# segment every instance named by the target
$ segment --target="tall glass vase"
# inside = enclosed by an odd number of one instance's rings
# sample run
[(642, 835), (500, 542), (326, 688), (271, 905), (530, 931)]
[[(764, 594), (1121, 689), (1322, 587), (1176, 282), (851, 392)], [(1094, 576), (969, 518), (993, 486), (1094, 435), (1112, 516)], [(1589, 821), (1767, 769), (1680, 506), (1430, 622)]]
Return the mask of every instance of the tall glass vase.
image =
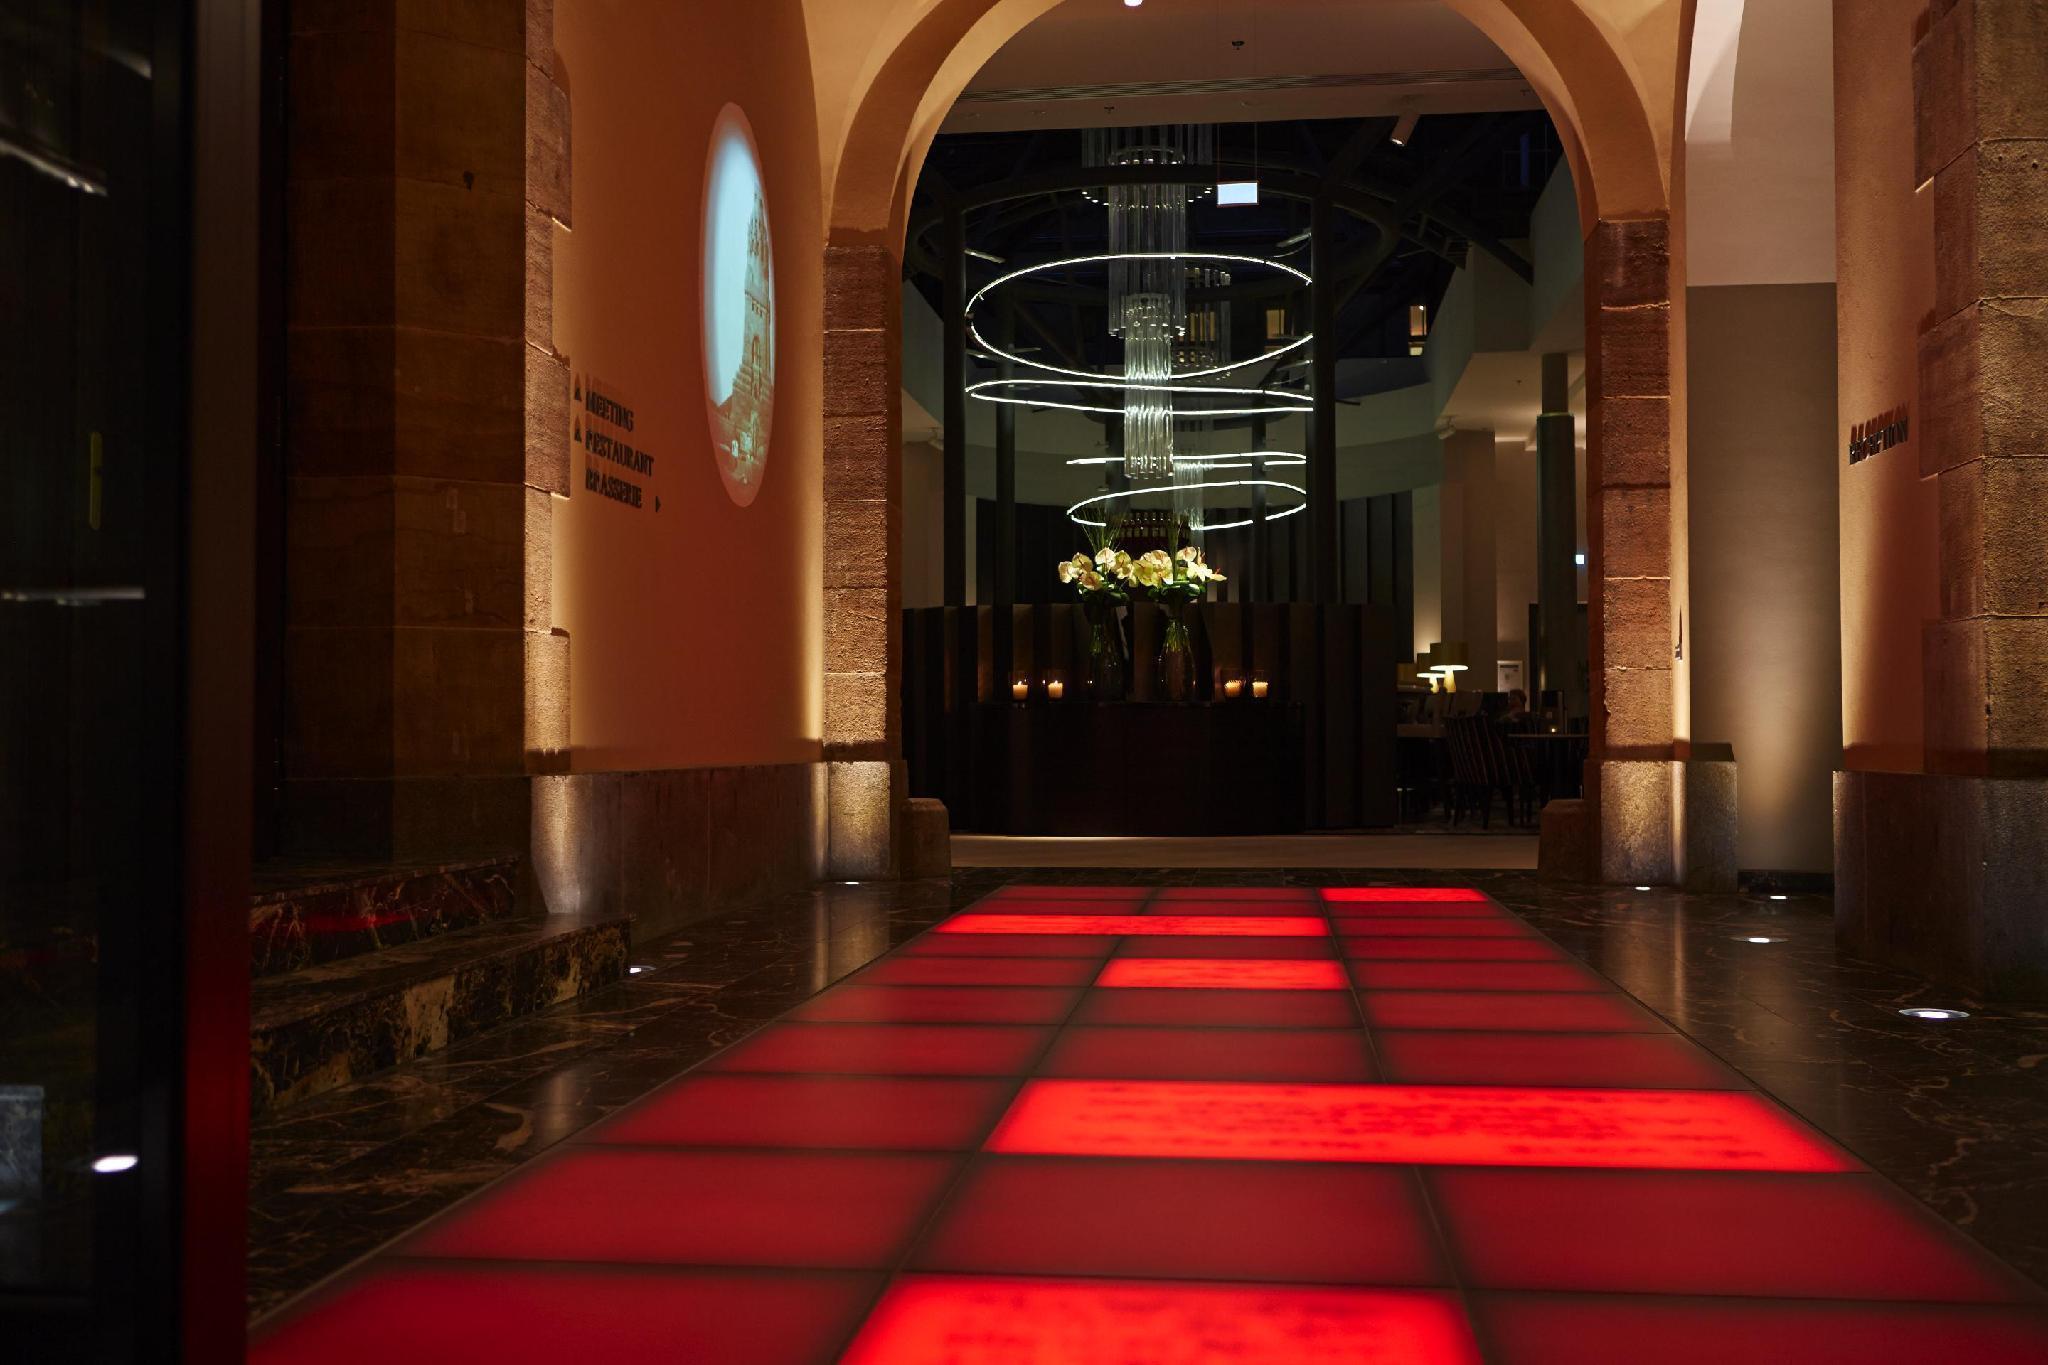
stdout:
[(1188, 603), (1180, 599), (1161, 603), (1165, 619), (1158, 659), (1159, 698), (1165, 702), (1179, 703), (1191, 700), (1194, 692), (1194, 660), (1191, 635), (1187, 621)]
[(1096, 702), (1119, 702), (1125, 699), (1127, 672), (1122, 635), (1113, 602), (1102, 600), (1087, 602), (1084, 612), (1090, 628), (1088, 667), (1088, 683), (1091, 696)]

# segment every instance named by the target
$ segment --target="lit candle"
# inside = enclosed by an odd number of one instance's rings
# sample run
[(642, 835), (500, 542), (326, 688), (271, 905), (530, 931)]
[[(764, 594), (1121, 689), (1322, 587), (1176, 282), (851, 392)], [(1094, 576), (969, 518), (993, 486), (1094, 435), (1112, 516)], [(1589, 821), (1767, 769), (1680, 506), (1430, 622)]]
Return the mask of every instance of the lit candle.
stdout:
[(1051, 679), (1046, 682), (1046, 692), (1049, 699), (1057, 701), (1063, 699), (1064, 689), (1064, 681), (1059, 679)]
[(1252, 694), (1255, 699), (1264, 699), (1268, 696), (1269, 682), (1263, 678), (1252, 681)]
[(1224, 686), (1224, 693), (1226, 698), (1235, 699), (1241, 696), (1243, 683), (1240, 679), (1233, 678), (1225, 681)]
[(1028, 681), (1019, 680), (1012, 683), (1013, 699), (1020, 702), (1026, 700), (1028, 696), (1029, 686)]

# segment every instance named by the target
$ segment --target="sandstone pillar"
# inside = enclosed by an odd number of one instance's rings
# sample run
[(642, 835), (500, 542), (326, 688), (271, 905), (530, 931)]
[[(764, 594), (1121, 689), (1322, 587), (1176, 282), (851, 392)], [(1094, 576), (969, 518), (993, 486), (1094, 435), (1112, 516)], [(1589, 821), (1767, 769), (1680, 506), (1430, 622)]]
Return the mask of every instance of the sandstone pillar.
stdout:
[(566, 444), (533, 439), (566, 417), (566, 378), (548, 343), (546, 310), (524, 288), (538, 251), (544, 282), (548, 235), (535, 216), (567, 214), (566, 101), (551, 83), (545, 5), (493, 0), (454, 8), (298, 6), (290, 40), (287, 495), (288, 499), (286, 839), (302, 851), (402, 857), (525, 846), (527, 752), (565, 744), (566, 711), (529, 730), (528, 671), (557, 679), (549, 695), (565, 695), (565, 642), (547, 634), (547, 500), (565, 477)]

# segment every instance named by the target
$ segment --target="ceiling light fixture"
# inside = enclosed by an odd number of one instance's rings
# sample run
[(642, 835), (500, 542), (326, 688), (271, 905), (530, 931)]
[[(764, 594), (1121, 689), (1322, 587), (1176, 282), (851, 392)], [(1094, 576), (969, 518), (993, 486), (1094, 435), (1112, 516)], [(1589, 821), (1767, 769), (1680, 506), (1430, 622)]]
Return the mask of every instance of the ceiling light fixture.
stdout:
[(1898, 1010), (1899, 1015), (1923, 1021), (1948, 1021), (1966, 1019), (1970, 1017), (1968, 1012), (1959, 1009), (1924, 1007), (1911, 1007)]
[(125, 1172), (138, 1166), (138, 1158), (135, 1154), (118, 1153), (105, 1155), (92, 1160), (91, 1167), (96, 1173), (109, 1174)]

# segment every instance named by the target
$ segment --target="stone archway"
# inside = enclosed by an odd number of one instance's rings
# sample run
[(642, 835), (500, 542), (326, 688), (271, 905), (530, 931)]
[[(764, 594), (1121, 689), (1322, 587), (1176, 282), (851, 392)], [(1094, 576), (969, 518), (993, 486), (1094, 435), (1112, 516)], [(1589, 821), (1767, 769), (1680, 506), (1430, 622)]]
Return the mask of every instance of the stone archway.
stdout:
[[(1558, 124), (1579, 187), (1587, 257), (1589, 599), (1594, 773), (1589, 784), (1601, 880), (1671, 882), (1685, 878), (1684, 792), (1690, 721), (1681, 632), (1686, 607), (1684, 461), (1682, 271), (1674, 271), (1673, 207), (1683, 202), (1673, 151), (1689, 46), (1692, 0), (1446, 0), (1516, 61)], [(827, 235), (823, 353), (825, 408), (825, 753), (831, 778), (829, 862), (835, 876), (878, 875), (887, 865), (903, 789), (897, 683), (900, 676), (899, 306), (904, 223), (920, 165), (944, 115), (988, 55), (1061, 0), (941, 0), (894, 6), (848, 88), (820, 93), (845, 98), (840, 138), (826, 151)]]

